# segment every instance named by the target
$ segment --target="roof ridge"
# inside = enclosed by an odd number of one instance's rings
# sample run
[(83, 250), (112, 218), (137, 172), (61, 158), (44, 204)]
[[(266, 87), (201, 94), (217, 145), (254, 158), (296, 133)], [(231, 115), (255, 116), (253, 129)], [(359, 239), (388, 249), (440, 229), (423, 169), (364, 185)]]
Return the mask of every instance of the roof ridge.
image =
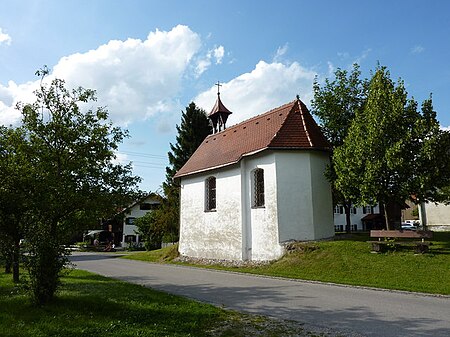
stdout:
[(307, 128), (304, 113), (300, 100), (298, 98), (297, 102), (300, 114), (302, 121), (303, 128), (307, 137), (309, 143), (311, 147), (313, 147), (313, 143), (312, 141), (309, 133), (309, 129)]
[(285, 109), (288, 105), (292, 105), (296, 102), (295, 100), (288, 103), (282, 105), (276, 108), (274, 108), (261, 114), (251, 117), (238, 123), (228, 127), (226, 129), (216, 133), (208, 135), (207, 138), (211, 136), (216, 136), (220, 134), (223, 134), (224, 132), (232, 130), (232, 129), (240, 126), (243, 124), (249, 123), (260, 118), (263, 118), (270, 114), (274, 113), (274, 112)]

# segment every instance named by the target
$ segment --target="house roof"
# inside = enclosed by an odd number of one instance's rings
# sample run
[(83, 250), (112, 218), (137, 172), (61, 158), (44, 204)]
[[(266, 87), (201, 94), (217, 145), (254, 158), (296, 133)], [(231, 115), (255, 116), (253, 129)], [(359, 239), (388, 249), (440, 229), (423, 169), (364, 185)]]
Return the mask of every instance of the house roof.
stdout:
[(312, 117), (304, 103), (298, 99), (214, 134), (210, 135), (206, 138), (182, 168), (175, 174), (174, 179), (237, 163), (242, 157), (251, 155), (267, 149), (300, 149), (329, 151), (330, 146), (317, 124)]
[(377, 213), (372, 213), (374, 214), (369, 214), (365, 215), (362, 219), (361, 217), (361, 221), (368, 221), (372, 220), (381, 219), (385, 217), (381, 214)]
[(155, 203), (159, 204), (160, 202), (158, 199), (160, 198), (156, 193), (150, 192), (126, 207), (127, 208), (122, 209), (119, 213), (123, 213), (129, 210), (138, 204), (142, 203), (148, 199), (149, 199)]

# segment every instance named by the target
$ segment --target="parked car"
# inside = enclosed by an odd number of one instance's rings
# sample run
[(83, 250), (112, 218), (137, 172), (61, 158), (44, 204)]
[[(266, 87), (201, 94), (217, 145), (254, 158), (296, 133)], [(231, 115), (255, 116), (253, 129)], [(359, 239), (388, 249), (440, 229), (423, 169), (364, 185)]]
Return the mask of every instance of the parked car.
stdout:
[(417, 230), (417, 228), (414, 224), (408, 223), (404, 222), (406, 223), (402, 223), (401, 228), (403, 230), (413, 230), (413, 231)]

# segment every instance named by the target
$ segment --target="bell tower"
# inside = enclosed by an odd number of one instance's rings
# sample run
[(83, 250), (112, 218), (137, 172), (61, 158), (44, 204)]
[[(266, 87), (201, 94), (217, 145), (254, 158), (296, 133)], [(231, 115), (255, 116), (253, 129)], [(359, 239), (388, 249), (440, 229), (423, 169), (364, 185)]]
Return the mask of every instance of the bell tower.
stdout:
[(228, 116), (233, 113), (227, 109), (223, 104), (221, 101), (220, 96), (220, 86), (222, 85), (218, 81), (216, 85), (218, 89), (217, 94), (217, 99), (213, 108), (209, 114), (208, 115), (208, 116), (213, 127), (213, 133), (216, 133), (226, 129), (226, 122), (228, 118)]

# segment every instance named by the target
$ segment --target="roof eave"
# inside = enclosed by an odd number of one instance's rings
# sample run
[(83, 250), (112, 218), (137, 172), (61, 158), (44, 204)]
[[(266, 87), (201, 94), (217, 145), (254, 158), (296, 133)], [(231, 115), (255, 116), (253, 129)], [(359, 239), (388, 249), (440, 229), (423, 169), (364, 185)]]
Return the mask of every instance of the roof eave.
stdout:
[(265, 148), (254, 151), (244, 154), (235, 161), (229, 162), (224, 164), (206, 168), (194, 171), (184, 173), (179, 175), (175, 174), (174, 178), (180, 178), (205, 172), (221, 168), (233, 165), (238, 163), (243, 159), (241, 158), (251, 156), (267, 149), (268, 149), (266, 146)]
[(331, 152), (331, 149), (327, 148), (315, 147), (301, 147), (297, 146), (289, 147), (273, 147), (269, 146), (264, 148), (244, 154), (236, 161), (230, 162), (224, 164), (206, 168), (194, 171), (183, 173), (179, 175), (177, 173), (174, 177), (174, 179), (178, 179), (193, 175), (202, 173), (213, 170), (222, 168), (233, 165), (238, 163), (245, 157), (249, 157), (264, 151), (269, 150), (309, 150), (314, 151)]

